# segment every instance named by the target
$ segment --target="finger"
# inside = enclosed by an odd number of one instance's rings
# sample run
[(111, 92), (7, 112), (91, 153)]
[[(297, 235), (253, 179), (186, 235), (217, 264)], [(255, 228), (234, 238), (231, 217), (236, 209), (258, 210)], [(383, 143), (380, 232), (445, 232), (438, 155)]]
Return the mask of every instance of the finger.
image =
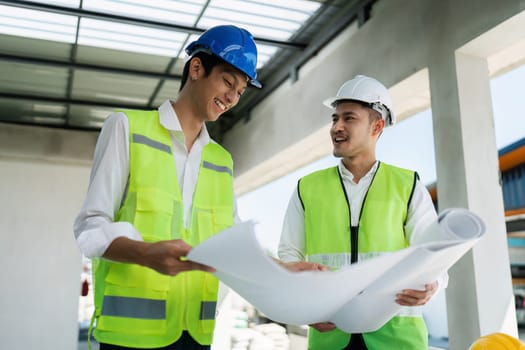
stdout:
[(401, 305), (406, 306), (413, 306), (420, 305), (424, 303), (424, 299), (419, 298), (408, 294), (397, 294), (396, 297), (396, 302)]
[(206, 272), (215, 272), (216, 270), (212, 267), (192, 261), (181, 261), (181, 263), (179, 267), (179, 270), (184, 271), (198, 270)]
[(431, 284), (426, 284), (425, 287), (426, 291), (431, 293), (429, 294), (432, 295), (437, 291), (438, 284), (437, 283), (437, 282), (435, 282)]
[(194, 248), (184, 241), (180, 239), (175, 240), (171, 241), (174, 246), (175, 250), (174, 253), (179, 256), (185, 256)]
[(328, 266), (320, 264), (316, 264), (318, 265), (318, 270), (321, 271), (328, 271), (331, 269)]
[(318, 263), (314, 263), (304, 262), (303, 264), (302, 262), (302, 267), (301, 271), (325, 271), (329, 270), (329, 267)]
[(400, 294), (402, 294), (413, 297), (419, 299), (425, 298), (428, 294), (428, 292), (425, 288), (425, 290), (419, 290), (405, 289), (407, 290), (403, 290)]
[(411, 295), (405, 294), (399, 294), (395, 297), (397, 297), (396, 301), (399, 304), (407, 306), (417, 306), (426, 304), (430, 299), (431, 296), (426, 294)]
[(398, 294), (396, 297), (395, 301), (400, 305), (406, 306), (410, 306), (414, 305), (415, 301), (415, 299), (411, 297), (405, 295)]

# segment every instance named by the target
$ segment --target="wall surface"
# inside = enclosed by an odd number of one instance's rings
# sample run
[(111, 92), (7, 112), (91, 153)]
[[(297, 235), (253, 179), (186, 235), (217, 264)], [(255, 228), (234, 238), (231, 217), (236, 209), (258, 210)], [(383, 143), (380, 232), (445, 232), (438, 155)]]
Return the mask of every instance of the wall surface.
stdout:
[[(81, 256), (74, 240), (72, 229), (74, 219), (82, 203), (89, 178), (90, 165), (86, 155), (93, 152), (94, 135), (48, 129), (0, 124), (0, 265), (4, 267), (0, 297), (0, 339), (2, 349), (17, 350), (33, 349), (52, 350), (71, 350), (77, 348), (78, 336), (78, 305), (80, 289)], [(77, 147), (66, 147), (74, 140), (83, 140)]]

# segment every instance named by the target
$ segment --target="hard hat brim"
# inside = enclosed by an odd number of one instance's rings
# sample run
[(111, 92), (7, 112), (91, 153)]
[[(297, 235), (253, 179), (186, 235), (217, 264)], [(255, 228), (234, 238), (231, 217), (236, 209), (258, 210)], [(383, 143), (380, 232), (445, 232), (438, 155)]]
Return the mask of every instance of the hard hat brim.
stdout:
[(249, 79), (248, 82), (250, 85), (256, 88), (261, 89), (262, 87), (262, 85), (258, 80), (254, 79)]
[(324, 100), (323, 103), (326, 107), (331, 108), (335, 108), (335, 104), (337, 101), (344, 100), (350, 100), (367, 103), (372, 103), (377, 101), (370, 101), (363, 99), (349, 98), (351, 97), (345, 98), (341, 96), (334, 96), (336, 97), (331, 97)]
[[(373, 103), (373, 101), (367, 101), (363, 99), (347, 98), (342, 98), (341, 96), (338, 96), (334, 97), (328, 98), (323, 101), (323, 104), (327, 107), (331, 109), (335, 109), (335, 103), (342, 100), (353, 101), (368, 103)], [(388, 120), (384, 119), (386, 120), (388, 125), (394, 125), (396, 122), (396, 118), (394, 114), (391, 110), (387, 108), (388, 110), (389, 116)]]
[(336, 107), (334, 105), (336, 101), (340, 99), (341, 98), (335, 97), (331, 97), (326, 99), (323, 101), (323, 104), (327, 107), (332, 109)]

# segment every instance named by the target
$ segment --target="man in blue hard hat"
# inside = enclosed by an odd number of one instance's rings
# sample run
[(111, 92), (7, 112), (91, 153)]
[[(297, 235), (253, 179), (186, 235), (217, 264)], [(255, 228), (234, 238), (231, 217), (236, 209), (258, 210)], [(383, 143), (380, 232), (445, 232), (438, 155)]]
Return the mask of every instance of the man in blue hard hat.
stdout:
[(189, 58), (185, 65), (179, 95), (175, 100), (168, 100), (154, 111), (121, 111), (111, 114), (105, 122), (96, 145), (88, 193), (74, 225), (75, 236), (82, 254), (93, 259), (95, 310), (93, 319), (96, 323), (94, 334), (102, 350), (117, 349), (209, 349), (212, 342), (217, 300), (218, 281), (210, 272), (211, 268), (184, 259), (193, 246), (238, 221), (233, 190), (232, 157), (226, 150), (210, 139), (204, 122), (217, 120), (222, 114), (235, 106), (248, 86), (262, 87), (256, 79), (257, 51), (252, 35), (247, 30), (224, 24), (208, 30), (186, 48)]

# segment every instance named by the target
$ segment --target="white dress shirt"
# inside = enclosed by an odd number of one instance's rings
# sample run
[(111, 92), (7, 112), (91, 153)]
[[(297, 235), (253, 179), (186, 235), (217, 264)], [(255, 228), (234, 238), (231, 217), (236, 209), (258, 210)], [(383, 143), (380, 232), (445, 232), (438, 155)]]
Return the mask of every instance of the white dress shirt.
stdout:
[[(291, 197), (283, 223), (283, 227), (278, 250), (279, 257), (282, 261), (287, 262), (304, 261), (306, 253), (305, 240), (304, 211), (296, 188)], [(424, 185), (418, 180), (416, 183), (410, 204), (409, 204), (406, 223), (404, 229), (408, 241), (411, 242), (428, 227), (437, 220), (437, 215), (432, 202), (430, 195)], [(374, 175), (377, 170), (379, 162), (376, 161), (367, 174), (360, 179), (358, 183), (353, 181), (354, 177), (341, 161), (338, 167), (343, 180), (343, 183), (348, 196), (351, 215), (351, 225), (357, 225), (364, 197), (370, 185)], [(438, 281), (439, 287), (444, 288), (448, 283), (448, 275), (444, 274)]]
[[(142, 241), (142, 237), (132, 224), (127, 222), (114, 222), (114, 218), (121, 206), (126, 190), (129, 172), (129, 126), (127, 117), (121, 112), (111, 113), (105, 122), (98, 139), (94, 154), (93, 163), (88, 190), (83, 206), (74, 223), (74, 233), (81, 252), (88, 257), (102, 256), (112, 241), (117, 238), (123, 236), (132, 239)], [(214, 142), (210, 137), (204, 124), (199, 135), (188, 153), (185, 143), (185, 137), (178, 118), (169, 99), (158, 108), (161, 125), (165, 127), (170, 133), (178, 183), (181, 190), (184, 212), (184, 226), (188, 226), (191, 215), (192, 200), (199, 172), (203, 147), (210, 142)], [(236, 201), (234, 201), (234, 222), (239, 222), (237, 211)]]

